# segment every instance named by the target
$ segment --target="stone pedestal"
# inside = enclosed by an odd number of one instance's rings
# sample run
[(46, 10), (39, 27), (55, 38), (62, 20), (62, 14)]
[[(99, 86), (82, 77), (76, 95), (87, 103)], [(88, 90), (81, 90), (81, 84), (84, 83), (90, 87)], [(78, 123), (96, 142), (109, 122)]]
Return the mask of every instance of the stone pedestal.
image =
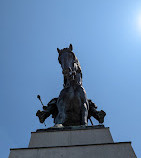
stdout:
[(62, 158), (115, 158), (136, 158), (135, 154), (131, 146), (131, 142), (122, 142), (114, 143), (112, 137), (110, 133), (109, 128), (105, 128), (104, 126), (88, 126), (86, 127), (72, 127), (58, 128), (53, 128), (38, 130), (35, 132), (31, 132), (31, 137), (28, 148), (11, 149), (9, 157), (10, 158)]

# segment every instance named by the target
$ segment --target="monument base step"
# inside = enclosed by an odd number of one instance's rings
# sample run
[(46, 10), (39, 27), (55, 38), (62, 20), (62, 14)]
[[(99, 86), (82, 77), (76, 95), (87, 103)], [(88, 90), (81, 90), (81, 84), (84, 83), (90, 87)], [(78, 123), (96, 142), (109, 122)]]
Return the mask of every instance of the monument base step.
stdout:
[(15, 149), (11, 149), (10, 155), (9, 158), (50, 158), (136, 158), (136, 156), (131, 146), (131, 142), (121, 142), (119, 143), (110, 143), (100, 144), (82, 145), (69, 146), (51, 147), (43, 147), (31, 148)]

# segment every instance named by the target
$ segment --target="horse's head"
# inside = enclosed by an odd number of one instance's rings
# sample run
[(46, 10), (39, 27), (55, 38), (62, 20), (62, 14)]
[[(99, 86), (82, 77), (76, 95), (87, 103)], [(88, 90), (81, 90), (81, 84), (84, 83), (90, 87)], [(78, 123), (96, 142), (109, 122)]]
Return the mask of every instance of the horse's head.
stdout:
[(70, 76), (75, 75), (78, 70), (79, 68), (80, 70), (80, 66), (78, 61), (74, 53), (72, 52), (73, 48), (71, 44), (70, 44), (69, 48), (65, 48), (60, 50), (58, 47), (57, 50), (59, 54), (58, 60), (61, 65), (62, 69), (62, 74), (63, 72), (64, 76)]

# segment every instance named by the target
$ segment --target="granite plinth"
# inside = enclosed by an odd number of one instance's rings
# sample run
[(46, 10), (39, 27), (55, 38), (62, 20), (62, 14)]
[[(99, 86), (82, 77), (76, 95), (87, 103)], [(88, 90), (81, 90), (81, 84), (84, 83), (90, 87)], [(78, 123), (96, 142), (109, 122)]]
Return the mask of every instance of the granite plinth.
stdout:
[(104, 126), (73, 126), (75, 127), (57, 128), (51, 128), (47, 129), (37, 130), (37, 132), (32, 132), (31, 134), (31, 138), (29, 143), (29, 147), (42, 147), (59, 146), (66, 146), (75, 145), (92, 144), (109, 143), (113, 143), (113, 140), (109, 130), (109, 128), (105, 128)]

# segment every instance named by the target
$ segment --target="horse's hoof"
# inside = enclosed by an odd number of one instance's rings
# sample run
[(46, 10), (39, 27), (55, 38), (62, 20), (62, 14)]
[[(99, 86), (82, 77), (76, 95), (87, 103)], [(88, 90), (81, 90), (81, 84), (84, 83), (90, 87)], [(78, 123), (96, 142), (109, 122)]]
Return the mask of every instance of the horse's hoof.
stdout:
[(54, 128), (61, 128), (65, 127), (61, 124), (58, 124), (54, 125)]
[(84, 128), (89, 125), (86, 123), (79, 125), (83, 128)]
[(99, 111), (98, 115), (99, 119), (99, 121), (98, 119), (99, 123), (103, 124), (102, 123), (104, 122), (104, 118), (106, 115), (106, 114), (103, 110)]

